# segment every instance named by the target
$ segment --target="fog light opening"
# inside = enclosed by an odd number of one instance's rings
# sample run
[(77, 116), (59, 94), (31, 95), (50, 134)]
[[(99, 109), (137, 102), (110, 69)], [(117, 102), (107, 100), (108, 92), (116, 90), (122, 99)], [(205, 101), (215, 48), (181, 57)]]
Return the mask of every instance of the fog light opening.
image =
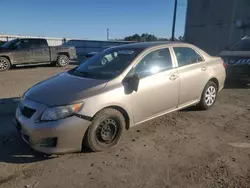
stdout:
[(53, 137), (51, 138), (47, 138), (41, 139), (38, 143), (39, 146), (42, 147), (49, 147), (50, 148), (58, 146), (57, 145), (57, 137)]

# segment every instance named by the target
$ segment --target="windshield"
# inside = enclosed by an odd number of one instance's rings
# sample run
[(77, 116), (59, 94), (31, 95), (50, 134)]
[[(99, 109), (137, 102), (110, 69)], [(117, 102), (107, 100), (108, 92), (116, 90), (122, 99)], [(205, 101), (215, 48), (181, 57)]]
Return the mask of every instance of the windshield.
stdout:
[(13, 48), (11, 47), (20, 39), (16, 39), (9, 41), (1, 46), (1, 47), (9, 49)]
[(117, 48), (112, 48), (103, 51), (99, 53), (83, 63), (79, 66), (73, 70), (69, 71), (69, 73), (80, 76), (98, 79), (111, 79), (117, 76), (123, 71), (124, 71), (131, 62), (142, 50), (142, 49)]
[(250, 51), (250, 38), (246, 38), (248, 39), (244, 39), (237, 42), (232, 46), (228, 49), (231, 51)]

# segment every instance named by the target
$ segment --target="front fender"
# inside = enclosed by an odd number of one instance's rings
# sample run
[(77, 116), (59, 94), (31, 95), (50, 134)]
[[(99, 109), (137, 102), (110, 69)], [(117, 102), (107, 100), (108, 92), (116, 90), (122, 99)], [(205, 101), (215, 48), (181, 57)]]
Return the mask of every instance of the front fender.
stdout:
[(8, 59), (11, 63), (15, 63), (13, 62), (12, 53), (10, 52), (0, 52), (0, 57), (4, 57)]
[(79, 114), (89, 117), (94, 117), (96, 113), (105, 108), (107, 108), (111, 107), (121, 109), (126, 112), (126, 113), (128, 116), (130, 121), (130, 125), (134, 124), (133, 123), (133, 118), (130, 107), (131, 109), (131, 107), (128, 102), (129, 98), (128, 96), (124, 94), (124, 89), (123, 87), (119, 87), (119, 88), (106, 92), (107, 93), (102, 93), (98, 95), (83, 99), (84, 103), (84, 104), (83, 108)]

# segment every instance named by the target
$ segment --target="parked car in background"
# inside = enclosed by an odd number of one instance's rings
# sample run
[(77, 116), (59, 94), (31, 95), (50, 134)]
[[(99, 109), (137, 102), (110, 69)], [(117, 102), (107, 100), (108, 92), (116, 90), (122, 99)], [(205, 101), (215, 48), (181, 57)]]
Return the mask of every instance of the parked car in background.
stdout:
[(246, 76), (249, 78), (250, 76), (250, 37), (244, 37), (239, 41), (235, 43), (235, 44), (223, 51), (219, 54), (227, 65), (227, 72), (228, 78), (233, 78), (235, 79), (240, 78)]
[(99, 53), (79, 66), (67, 72), (62, 73), (38, 84), (29, 89), (22, 97), (16, 111), (16, 125), (24, 140), (34, 149), (46, 153), (60, 153), (80, 151), (83, 145), (88, 147), (93, 151), (99, 151), (104, 150), (116, 144), (125, 130), (162, 115), (194, 105), (198, 108), (204, 110), (211, 108), (215, 102), (218, 92), (223, 88), (225, 79), (225, 65), (220, 57), (212, 57), (200, 49), (192, 45), (184, 43), (169, 42), (165, 43), (159, 42), (153, 42), (151, 43), (138, 43), (123, 45), (107, 49)]
[[(87, 53), (84, 57), (85, 57), (85, 61), (86, 60), (94, 56), (100, 52), (89, 52), (91, 53)], [(115, 47), (113, 46), (106, 46), (102, 48), (101, 51), (102, 51), (111, 47)]]
[(16, 66), (31, 65), (45, 63), (51, 63), (56, 64), (61, 67), (68, 65), (70, 60), (73, 60), (77, 58), (76, 51), (74, 47), (57, 46), (49, 47), (46, 39), (33, 39), (19, 38), (10, 41), (6, 43), (0, 47), (0, 71), (4, 71), (8, 70), (12, 66)]
[(1, 46), (7, 42), (4, 41), (0, 41), (0, 46)]

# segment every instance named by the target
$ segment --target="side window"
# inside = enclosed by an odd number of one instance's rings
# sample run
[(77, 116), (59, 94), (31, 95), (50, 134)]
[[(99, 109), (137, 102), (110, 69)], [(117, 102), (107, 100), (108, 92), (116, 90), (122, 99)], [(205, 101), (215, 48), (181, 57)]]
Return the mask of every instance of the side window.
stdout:
[(20, 40), (17, 44), (16, 42), (17, 49), (28, 49), (32, 47), (32, 45), (29, 40), (25, 39), (24, 40)]
[(203, 60), (203, 59), (197, 52), (192, 49), (188, 47), (175, 47), (173, 48), (178, 62), (179, 67), (187, 65), (196, 63), (204, 61)]
[(35, 48), (42, 48), (47, 47), (47, 45), (46, 40), (39, 40), (33, 39), (32, 42), (32, 46)]
[(172, 61), (170, 52), (168, 48), (164, 48), (166, 49), (162, 49), (154, 51), (145, 56), (137, 65), (135, 68), (135, 72), (139, 75), (140, 78), (153, 75), (154, 74), (167, 70), (172, 68)]

